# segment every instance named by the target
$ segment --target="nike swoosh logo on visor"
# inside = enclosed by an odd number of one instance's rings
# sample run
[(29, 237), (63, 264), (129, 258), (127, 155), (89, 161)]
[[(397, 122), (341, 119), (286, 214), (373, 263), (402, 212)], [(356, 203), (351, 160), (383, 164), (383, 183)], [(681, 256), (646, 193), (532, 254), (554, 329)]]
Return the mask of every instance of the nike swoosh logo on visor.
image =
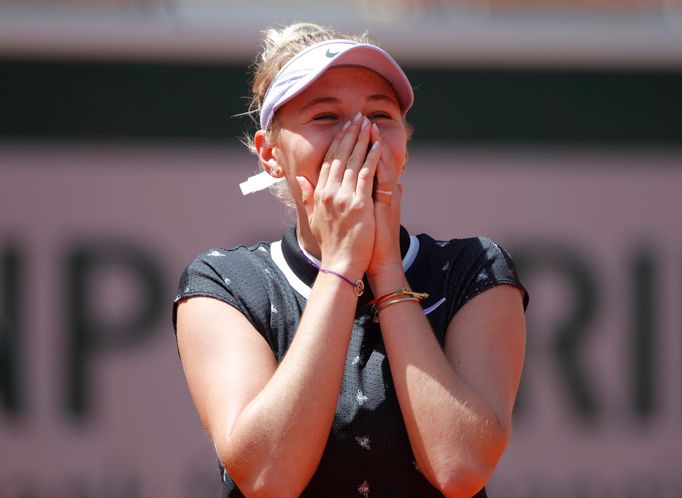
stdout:
[(327, 49), (326, 53), (326, 57), (331, 58), (332, 58), (339, 54), (341, 52), (339, 51), (333, 52), (329, 49)]

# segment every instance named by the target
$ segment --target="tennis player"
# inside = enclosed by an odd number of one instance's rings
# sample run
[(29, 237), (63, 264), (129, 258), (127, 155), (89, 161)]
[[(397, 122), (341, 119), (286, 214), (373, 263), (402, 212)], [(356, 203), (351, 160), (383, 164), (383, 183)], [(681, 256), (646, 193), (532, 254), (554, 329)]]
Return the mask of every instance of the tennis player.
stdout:
[(415, 98), (410, 82), (394, 59), (369, 39), (310, 24), (297, 24), (267, 32), (264, 47), (255, 64), (252, 107), (260, 125), (250, 141), (263, 171), (241, 186), (246, 193), (269, 187), (295, 210), (297, 224), (277, 241), (208, 251), (195, 258), (182, 275), (174, 310), (178, 346), (189, 387), (201, 420), (215, 448), (221, 470), (223, 496), (402, 497), (486, 497), (485, 487), (510, 439), (512, 410), (521, 375), (525, 338), (524, 310), (528, 299), (508, 254), (492, 240), (483, 237), (436, 240), (425, 234), (412, 235), (401, 224), (401, 176), (408, 158), (407, 144), (412, 130), (405, 117)]

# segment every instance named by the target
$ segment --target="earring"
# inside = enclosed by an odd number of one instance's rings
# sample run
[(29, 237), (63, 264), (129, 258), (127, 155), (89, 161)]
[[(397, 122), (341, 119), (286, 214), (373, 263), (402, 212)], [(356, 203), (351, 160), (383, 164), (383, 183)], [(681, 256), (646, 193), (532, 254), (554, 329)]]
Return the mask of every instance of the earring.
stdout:
[(271, 171), (271, 175), (276, 178), (280, 178), (282, 175), (282, 170), (278, 167), (276, 168), (275, 168)]

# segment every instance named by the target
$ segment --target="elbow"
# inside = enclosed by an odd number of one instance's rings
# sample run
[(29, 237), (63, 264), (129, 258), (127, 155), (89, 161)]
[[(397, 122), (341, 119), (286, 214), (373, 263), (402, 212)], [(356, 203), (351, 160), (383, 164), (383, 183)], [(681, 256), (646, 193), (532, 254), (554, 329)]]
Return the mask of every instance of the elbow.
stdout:
[(489, 467), (475, 464), (471, 462), (451, 466), (450, 470), (438, 480), (437, 487), (443, 495), (449, 498), (470, 498), (478, 493), (486, 484), (490, 478), (494, 469)]
[(239, 490), (246, 496), (258, 498), (294, 498), (300, 495), (307, 484), (305, 477), (273, 459), (263, 462), (254, 461), (238, 452), (217, 448), (218, 456), (222, 464)]
[(487, 483), (493, 474), (500, 459), (510, 439), (510, 432), (498, 427), (493, 433), (487, 435), (479, 446), (470, 448), (466, 451), (458, 451), (455, 455), (451, 454), (440, 462), (437, 468), (433, 468), (433, 478), (432, 483), (441, 491), (444, 496), (451, 498), (470, 498), (480, 491)]

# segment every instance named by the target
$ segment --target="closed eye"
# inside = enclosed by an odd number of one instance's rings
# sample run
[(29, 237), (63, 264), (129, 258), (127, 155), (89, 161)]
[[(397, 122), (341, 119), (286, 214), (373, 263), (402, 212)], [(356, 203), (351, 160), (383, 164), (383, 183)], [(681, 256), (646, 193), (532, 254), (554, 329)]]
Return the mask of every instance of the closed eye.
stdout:
[(336, 119), (336, 115), (331, 113), (322, 113), (314, 116), (313, 115), (313, 119), (314, 121), (327, 120), (332, 120)]
[(379, 113), (374, 113), (369, 116), (370, 120), (385, 119), (392, 119), (392, 117), (390, 114), (382, 112), (377, 112)]

